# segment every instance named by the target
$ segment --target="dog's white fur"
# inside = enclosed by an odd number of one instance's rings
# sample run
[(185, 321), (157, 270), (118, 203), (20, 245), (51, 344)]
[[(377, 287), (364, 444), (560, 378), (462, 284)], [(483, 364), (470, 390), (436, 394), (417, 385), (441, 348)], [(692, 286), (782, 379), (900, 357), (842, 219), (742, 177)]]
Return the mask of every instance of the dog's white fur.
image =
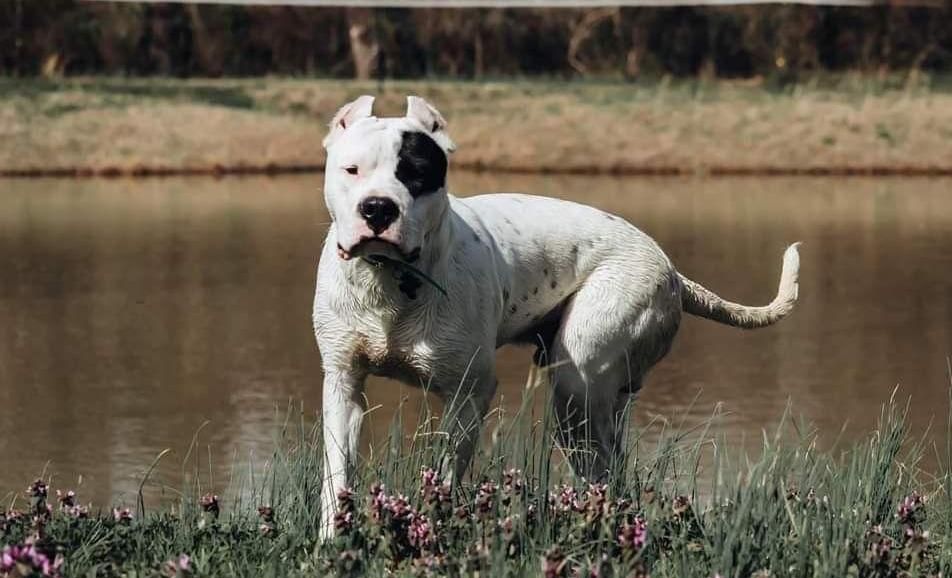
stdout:
[[(752, 328), (770, 325), (788, 314), (797, 299), (799, 259), (795, 243), (786, 250), (778, 293), (771, 305), (750, 308), (726, 301), (678, 273), (652, 238), (622, 219), (585, 205), (537, 196), (499, 193), (457, 200), (444, 189), (414, 199), (394, 174), (403, 131), (423, 131), (448, 154), (454, 149), (441, 114), (420, 98), (410, 97), (405, 118), (373, 118), (371, 97), (365, 96), (340, 109), (324, 142), (327, 154), (324, 194), (332, 222), (321, 257), (313, 312), (314, 328), (324, 364), (323, 407), (325, 450), (325, 479), (322, 497), (322, 536), (332, 534), (337, 492), (347, 484), (348, 469), (355, 458), (364, 405), (363, 384), (369, 374), (383, 375), (426, 387), (453, 403), (450, 438), (456, 442), (455, 475), (461, 474), (470, 461), (481, 420), (496, 390), (495, 348), (516, 341), (537, 343), (546, 349), (562, 442), (579, 450), (571, 462), (581, 476), (599, 476), (607, 469), (618, 446), (617, 419), (630, 394), (637, 392), (647, 371), (668, 352), (683, 311), (739, 327)], [(418, 249), (419, 259), (413, 264), (447, 289), (447, 297), (425, 283), (414, 300), (399, 288), (399, 277), (408, 273), (355, 257), (374, 253), (406, 258)], [(357, 203), (369, 196), (383, 196), (397, 202), (401, 217), (376, 239), (357, 211)]]

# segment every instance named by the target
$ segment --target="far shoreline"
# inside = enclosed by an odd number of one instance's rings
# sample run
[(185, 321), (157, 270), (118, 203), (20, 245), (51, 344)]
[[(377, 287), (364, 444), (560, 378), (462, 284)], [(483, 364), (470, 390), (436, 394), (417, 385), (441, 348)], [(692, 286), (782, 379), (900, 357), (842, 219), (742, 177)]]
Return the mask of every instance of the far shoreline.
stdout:
[[(751, 166), (716, 166), (700, 169), (664, 166), (602, 168), (556, 167), (523, 168), (457, 164), (452, 167), (462, 172), (525, 175), (554, 175), (616, 177), (683, 177), (706, 178), (741, 177), (763, 178), (772, 177), (873, 177), (896, 178), (935, 178), (952, 177), (952, 165), (941, 167), (891, 166), (819, 166), (815, 167)], [(111, 166), (101, 167), (69, 167), (0, 169), (0, 179), (127, 179), (185, 177), (222, 177), (279, 176), (324, 173), (324, 164), (281, 164), (272, 163), (263, 165), (219, 165), (200, 167), (181, 167), (140, 165), (128, 167)]]
[(636, 176), (651, 177), (952, 177), (952, 92), (930, 88), (928, 82), (898, 86), (846, 74), (827, 82), (777, 88), (715, 80), (644, 83), (553, 82), (526, 80), (478, 83), (442, 81), (390, 81), (386, 83), (278, 78), (222, 79), (116, 78), (0, 79), (0, 178), (113, 178), (311, 174), (323, 171), (322, 141), (328, 121), (340, 107), (362, 93), (376, 95), (374, 115), (403, 115), (408, 94), (424, 96), (448, 119), (450, 135), (458, 147), (450, 162), (455, 170), (505, 174)]

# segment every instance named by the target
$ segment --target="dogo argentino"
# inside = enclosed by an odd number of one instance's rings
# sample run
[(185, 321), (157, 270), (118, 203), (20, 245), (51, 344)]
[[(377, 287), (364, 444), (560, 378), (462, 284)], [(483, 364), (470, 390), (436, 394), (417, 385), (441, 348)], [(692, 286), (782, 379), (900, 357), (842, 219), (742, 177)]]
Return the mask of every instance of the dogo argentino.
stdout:
[(379, 118), (372, 116), (373, 97), (362, 96), (339, 110), (323, 143), (327, 153), (324, 196), (332, 220), (318, 267), (313, 323), (323, 363), (324, 490), (322, 494), (322, 536), (331, 534), (337, 492), (346, 485), (365, 411), (363, 387), (368, 374), (382, 375), (425, 387), (452, 404), (449, 437), (455, 444), (455, 467), (449, 474), (459, 476), (467, 467), (478, 439), (478, 427), (496, 390), (494, 351), (507, 342), (536, 344), (538, 361), (547, 360), (560, 439), (577, 474), (593, 479), (604, 474), (619, 448), (618, 418), (630, 395), (638, 391), (646, 372), (669, 351), (683, 311), (736, 327), (755, 328), (773, 324), (791, 311), (797, 298), (799, 259), (796, 243), (786, 248), (777, 295), (768, 306), (752, 307), (730, 302), (678, 273), (666, 255), (650, 237), (621, 218), (582, 204), (523, 194), (494, 194), (458, 199), (446, 191), (448, 156), (455, 149), (440, 113), (423, 99), (410, 96), (405, 117)]

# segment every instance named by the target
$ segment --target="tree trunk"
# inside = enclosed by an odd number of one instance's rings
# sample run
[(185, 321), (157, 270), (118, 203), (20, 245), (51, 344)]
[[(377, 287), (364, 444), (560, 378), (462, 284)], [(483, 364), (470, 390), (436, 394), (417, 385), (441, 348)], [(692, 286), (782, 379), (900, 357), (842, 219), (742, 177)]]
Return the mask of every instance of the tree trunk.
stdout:
[(589, 71), (589, 66), (580, 58), (580, 52), (584, 44), (599, 24), (606, 19), (616, 17), (619, 9), (610, 7), (586, 11), (578, 21), (572, 25), (568, 48), (567, 59), (572, 68), (584, 77)]
[(362, 80), (370, 80), (377, 69), (378, 58), (380, 50), (379, 41), (375, 33), (373, 9), (365, 8), (347, 8), (348, 26), (352, 59), (354, 63), (355, 78)]

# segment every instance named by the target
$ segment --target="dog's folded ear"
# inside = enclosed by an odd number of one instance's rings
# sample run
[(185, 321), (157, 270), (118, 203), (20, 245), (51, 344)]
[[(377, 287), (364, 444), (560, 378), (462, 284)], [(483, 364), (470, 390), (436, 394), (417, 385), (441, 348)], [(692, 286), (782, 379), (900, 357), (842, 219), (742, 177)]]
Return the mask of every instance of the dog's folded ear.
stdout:
[(454, 151), (456, 147), (446, 131), (447, 124), (445, 119), (438, 110), (421, 97), (413, 96), (408, 96), (407, 101), (407, 111), (406, 116), (419, 122), (423, 127), (437, 143), (446, 153), (450, 153)]
[(322, 142), (325, 149), (332, 145), (342, 132), (357, 121), (371, 116), (373, 104), (375, 100), (373, 96), (363, 95), (340, 108), (334, 116), (329, 125), (329, 132)]

